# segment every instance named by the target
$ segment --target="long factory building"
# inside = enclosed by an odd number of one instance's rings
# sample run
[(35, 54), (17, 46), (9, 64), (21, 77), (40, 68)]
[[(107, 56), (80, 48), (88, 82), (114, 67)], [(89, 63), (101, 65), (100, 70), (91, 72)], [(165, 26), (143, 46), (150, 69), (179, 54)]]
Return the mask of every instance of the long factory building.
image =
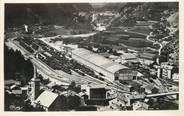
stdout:
[(112, 61), (98, 54), (92, 52), (83, 48), (77, 48), (75, 49), (70, 51), (70, 55), (71, 55), (73, 59), (80, 63), (85, 65), (96, 72), (99, 73), (103, 74), (105, 76), (102, 76), (103, 78), (108, 80), (112, 82), (112, 81), (117, 80), (131, 80), (135, 77), (136, 77), (138, 72), (136, 71), (134, 71), (125, 66), (118, 63)]

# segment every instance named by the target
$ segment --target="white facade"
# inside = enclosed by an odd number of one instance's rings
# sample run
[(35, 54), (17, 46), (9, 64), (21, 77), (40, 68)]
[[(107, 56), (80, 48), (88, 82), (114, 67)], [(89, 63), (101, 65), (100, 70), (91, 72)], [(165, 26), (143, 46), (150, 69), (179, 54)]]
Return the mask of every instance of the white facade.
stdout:
[(34, 101), (35, 104), (39, 104), (39, 105), (43, 106), (43, 107), (47, 112), (48, 110), (51, 105), (56, 99), (59, 95), (50, 91), (46, 90)]
[(173, 66), (168, 65), (164, 63), (162, 64), (161, 65), (162, 73), (162, 77), (170, 79), (172, 79), (172, 72)]
[(179, 80), (179, 74), (178, 73), (174, 73), (172, 76), (172, 80), (178, 82)]

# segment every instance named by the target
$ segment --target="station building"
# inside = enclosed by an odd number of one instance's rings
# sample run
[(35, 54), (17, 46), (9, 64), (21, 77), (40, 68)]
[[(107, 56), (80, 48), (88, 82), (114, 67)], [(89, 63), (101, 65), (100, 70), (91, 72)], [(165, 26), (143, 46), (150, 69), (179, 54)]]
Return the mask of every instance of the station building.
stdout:
[(69, 54), (70, 54), (73, 59), (80, 63), (85, 65), (94, 71), (103, 75), (103, 78), (108, 80), (112, 82), (112, 81), (121, 79), (122, 80), (132, 80), (133, 78), (133, 77), (137, 76), (137, 72), (136, 74), (135, 71), (134, 71), (125, 66), (115, 62), (111, 61), (111, 60), (104, 57), (98, 54), (92, 52), (83, 48), (76, 48), (78, 49), (71, 50)]

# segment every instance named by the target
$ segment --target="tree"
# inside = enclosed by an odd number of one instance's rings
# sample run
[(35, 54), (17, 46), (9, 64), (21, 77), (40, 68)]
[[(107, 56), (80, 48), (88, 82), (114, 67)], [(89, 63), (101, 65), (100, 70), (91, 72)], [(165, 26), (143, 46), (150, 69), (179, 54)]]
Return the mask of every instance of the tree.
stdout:
[(31, 105), (31, 101), (30, 100), (26, 100), (23, 107), (23, 111), (46, 111), (38, 104), (37, 103), (36, 107), (34, 107)]
[(71, 89), (75, 87), (76, 85), (75, 81), (72, 81), (68, 88), (69, 89)]
[(79, 93), (81, 90), (80, 86), (76, 86), (76, 85), (75, 81), (72, 81), (68, 88), (68, 90), (71, 90), (75, 92)]
[(5, 80), (8, 79), (15, 79), (20, 81), (24, 83), (22, 84), (27, 84), (29, 80), (33, 77), (34, 71), (33, 65), (31, 61), (29, 60), (25, 60), (23, 55), (22, 55), (20, 51), (13, 51), (12, 49), (8, 49), (7, 45), (6, 47), (5, 45), (4, 52), (4, 61), (5, 65), (4, 63)]
[(78, 107), (80, 104), (81, 106), (81, 101), (80, 97), (79, 97), (75, 95), (73, 96), (68, 96), (67, 99), (67, 104), (69, 109), (74, 109)]

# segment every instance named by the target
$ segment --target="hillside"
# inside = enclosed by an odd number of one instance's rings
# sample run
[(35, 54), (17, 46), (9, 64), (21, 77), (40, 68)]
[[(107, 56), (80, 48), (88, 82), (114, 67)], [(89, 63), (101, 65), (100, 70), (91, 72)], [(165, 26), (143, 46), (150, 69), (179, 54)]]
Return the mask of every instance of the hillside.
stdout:
[(162, 2), (156, 3), (158, 2), (148, 3), (144, 3), (138, 2), (140, 3), (130, 3), (122, 4), (122, 6), (119, 11), (119, 12), (121, 15), (121, 17), (118, 17), (112, 24), (112, 26), (122, 25), (123, 26), (134, 26), (136, 21), (146, 21), (150, 20), (159, 21), (161, 17), (165, 16), (167, 17), (172, 14), (170, 13), (177, 12), (178, 12), (178, 3), (174, 2), (170, 2), (166, 3)]
[(167, 18), (167, 21), (173, 26), (178, 26), (179, 22), (178, 23), (179, 19), (179, 14), (180, 13), (176, 12), (172, 14)]
[(119, 12), (123, 6), (127, 4), (128, 3), (107, 3), (103, 4), (105, 3), (101, 4), (97, 3), (99, 4), (92, 4), (92, 6), (95, 10), (96, 11), (110, 11)]
[[(46, 24), (65, 25), (70, 27), (70, 26), (78, 24), (80, 24), (80, 20), (79, 19), (77, 24), (74, 18), (79, 17), (81, 19), (77, 14), (81, 11), (89, 12), (93, 10), (93, 8), (90, 4), (86, 3), (78, 4), (72, 4), (66, 3), (64, 4), (6, 4), (5, 7), (5, 26), (8, 27), (17, 26), (25, 24), (33, 24), (37, 23)], [(84, 19), (81, 23), (86, 24), (90, 21)]]
[[(172, 59), (172, 63), (176, 65), (178, 65), (179, 53), (179, 31), (178, 33), (179, 28), (178, 26), (179, 20), (178, 3), (176, 2), (169, 2), (165, 3), (159, 2), (160, 3), (155, 2), (151, 3), (144, 3), (138, 2), (140, 3), (129, 3), (123, 4), (119, 12), (120, 16), (115, 19), (114, 20), (111, 24), (110, 28), (109, 29), (113, 30), (113, 28), (120, 27), (124, 28), (128, 27), (130, 31), (138, 32), (146, 34), (148, 34), (152, 31), (153, 39), (153, 40), (163, 44), (163, 47), (161, 51), (161, 61), (167, 62), (169, 58)], [(149, 22), (153, 22), (151, 23), (149, 25)]]

